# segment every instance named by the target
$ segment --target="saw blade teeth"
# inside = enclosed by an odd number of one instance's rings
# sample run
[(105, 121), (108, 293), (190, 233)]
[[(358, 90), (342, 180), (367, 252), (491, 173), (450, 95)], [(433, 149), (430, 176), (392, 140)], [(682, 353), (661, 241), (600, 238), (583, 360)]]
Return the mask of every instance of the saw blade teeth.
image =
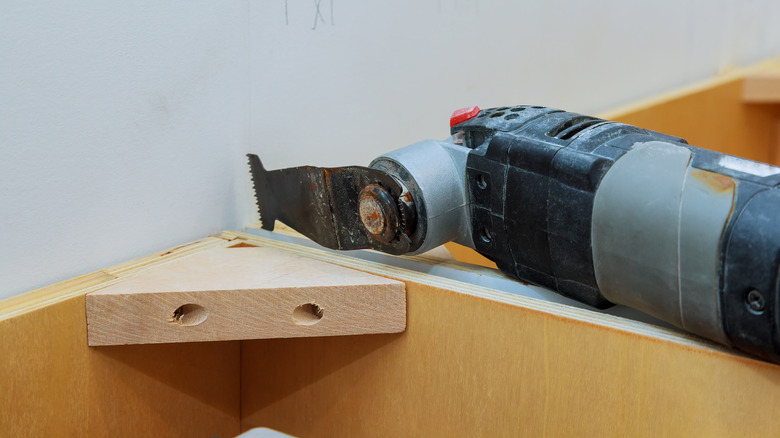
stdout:
[(278, 175), (278, 171), (272, 172), (267, 171), (259, 157), (254, 154), (247, 154), (257, 210), (258, 218), (261, 227), (269, 231), (273, 231), (278, 211), (278, 201), (271, 187), (274, 175)]
[(252, 159), (250, 155), (247, 155), (247, 161), (246, 165), (248, 170), (250, 174), (251, 179), (250, 177), (252, 188), (255, 207), (255, 211), (257, 215), (257, 220), (260, 224), (262, 228), (262, 217), (260, 205), (260, 200), (258, 196), (257, 184), (256, 180), (256, 176), (253, 171), (252, 163)]

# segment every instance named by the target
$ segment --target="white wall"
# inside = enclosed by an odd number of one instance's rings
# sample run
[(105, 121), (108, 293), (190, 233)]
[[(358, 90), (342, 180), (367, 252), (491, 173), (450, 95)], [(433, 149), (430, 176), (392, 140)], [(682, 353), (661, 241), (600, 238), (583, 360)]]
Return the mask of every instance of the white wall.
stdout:
[(247, 40), (247, 6), (244, 2), (175, 1), (58, 1), (26, 1), (0, 3), (0, 297), (12, 295), (200, 238), (228, 227), (240, 227), (234, 183), (242, 169), (241, 157), (246, 144)]
[(262, 152), (269, 168), (307, 163), (324, 165), (365, 164), (378, 154), (426, 138), (446, 138), (451, 110), (471, 105), (485, 107), (524, 104), (544, 105), (585, 113), (601, 111), (717, 74), (724, 67), (749, 64), (780, 52), (780, 2), (773, 0), (658, 0), (636, 1), (594, 0), (503, 0), (397, 0), (392, 2), (324, 0), (319, 1), (324, 20), (312, 31), (317, 1), (276, 0), (251, 4), (251, 64), (252, 70), (251, 149)]
[(582, 112), (595, 112), (714, 75), (725, 66), (747, 64), (780, 52), (780, 3), (770, 0), (586, 1), (410, 0), (393, 2), (329, 0), (64, 2), (0, 1), (0, 297), (9, 296), (224, 230), (238, 228), (254, 219), (243, 155), (249, 151), (259, 153), (269, 168), (306, 164), (325, 165), (364, 164), (380, 153), (425, 138), (447, 136), (449, 112), (465, 105), (542, 104)]

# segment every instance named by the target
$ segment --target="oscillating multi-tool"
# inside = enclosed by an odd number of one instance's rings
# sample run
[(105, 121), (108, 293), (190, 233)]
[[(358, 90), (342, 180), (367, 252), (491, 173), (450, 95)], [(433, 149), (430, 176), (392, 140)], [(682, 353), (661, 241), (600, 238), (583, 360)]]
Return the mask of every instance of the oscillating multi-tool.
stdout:
[(622, 303), (691, 332), (776, 362), (780, 362), (780, 322), (778, 273), (780, 261), (780, 168), (691, 146), (683, 139), (627, 125), (546, 107), (522, 105), (481, 110), (476, 106), (456, 111), (450, 120), (451, 136), (445, 140), (426, 140), (377, 157), (368, 167), (321, 168), (306, 166), (267, 172), (256, 155), (248, 155), (263, 228), (272, 230), (277, 219), (323, 246), (343, 250), (370, 248), (392, 254), (419, 254), (450, 241), (468, 246), (495, 262), (501, 271), (518, 279), (548, 288), (599, 309)]

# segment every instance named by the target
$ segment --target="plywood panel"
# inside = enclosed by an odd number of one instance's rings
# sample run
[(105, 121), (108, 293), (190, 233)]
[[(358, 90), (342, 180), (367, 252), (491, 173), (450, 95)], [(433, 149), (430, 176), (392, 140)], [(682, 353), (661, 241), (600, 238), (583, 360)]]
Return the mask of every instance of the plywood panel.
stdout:
[(780, 103), (780, 71), (774, 72), (763, 72), (747, 75), (744, 81), (743, 92), (743, 101), (747, 103), (772, 104), (776, 104)]
[[(408, 327), (403, 334), (336, 338), (245, 341), (242, 345), (242, 430), (262, 424), (298, 436), (622, 436), (777, 436), (780, 432), (780, 421), (770, 407), (780, 403), (780, 367), (739, 355), (733, 351), (681, 333), (615, 317), (521, 297), (306, 248), (308, 255), (402, 280), (407, 283)], [(298, 252), (288, 244), (271, 242), (255, 236), (228, 233), (269, 247)]]
[(59, 284), (0, 303), (0, 436), (110, 436), (114, 437), (167, 436), (233, 436), (239, 433), (239, 369), (240, 343), (232, 342), (89, 348), (87, 342), (84, 294), (101, 285), (130, 276), (152, 265), (187, 256), (204, 248), (228, 244), (224, 239), (211, 238), (151, 256), (88, 276)]
[(496, 264), (471, 248), (452, 242), (445, 243), (445, 246), (456, 261), (497, 269)]
[[(597, 435), (777, 436), (780, 424), (770, 407), (780, 403), (780, 367), (743, 356), (689, 335), (615, 317), (526, 298), (385, 265), (236, 232), (224, 232), (221, 239), (207, 239), (209, 244), (156, 256), (159, 264), (218, 246), (233, 245), (241, 242), (394, 278), (407, 284), (409, 320), (405, 333), (365, 336), (282, 339), (236, 342), (193, 343), (87, 348), (83, 295), (99, 286), (64, 288), (59, 299), (52, 288), (45, 303), (24, 308), (19, 302), (4, 310), (16, 312), (0, 321), (0, 403), (0, 429), (9, 435), (78, 436), (232, 436), (243, 430), (262, 425), (300, 436)], [(151, 262), (107, 271), (105, 282), (121, 281), (156, 264)]]
[(219, 247), (205, 250), (194, 255), (149, 269), (133, 277), (91, 293), (86, 297), (89, 345), (112, 345), (273, 338), (283, 337), (326, 336), (402, 332), (406, 322), (406, 308), (404, 283), (266, 248), (237, 244), (224, 248)]

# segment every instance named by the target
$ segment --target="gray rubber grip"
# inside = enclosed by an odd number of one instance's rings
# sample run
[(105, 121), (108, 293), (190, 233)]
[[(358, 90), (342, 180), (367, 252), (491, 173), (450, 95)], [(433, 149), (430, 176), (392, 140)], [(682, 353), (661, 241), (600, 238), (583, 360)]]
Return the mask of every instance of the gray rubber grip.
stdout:
[(594, 198), (592, 226), (592, 243), (595, 275), (600, 291), (610, 301), (630, 306), (703, 336), (728, 344), (722, 325), (720, 314), (718, 272), (721, 238), (733, 205), (734, 181), (726, 176), (690, 167), (692, 153), (688, 148), (672, 143), (654, 141), (636, 145), (616, 162), (603, 178)]

